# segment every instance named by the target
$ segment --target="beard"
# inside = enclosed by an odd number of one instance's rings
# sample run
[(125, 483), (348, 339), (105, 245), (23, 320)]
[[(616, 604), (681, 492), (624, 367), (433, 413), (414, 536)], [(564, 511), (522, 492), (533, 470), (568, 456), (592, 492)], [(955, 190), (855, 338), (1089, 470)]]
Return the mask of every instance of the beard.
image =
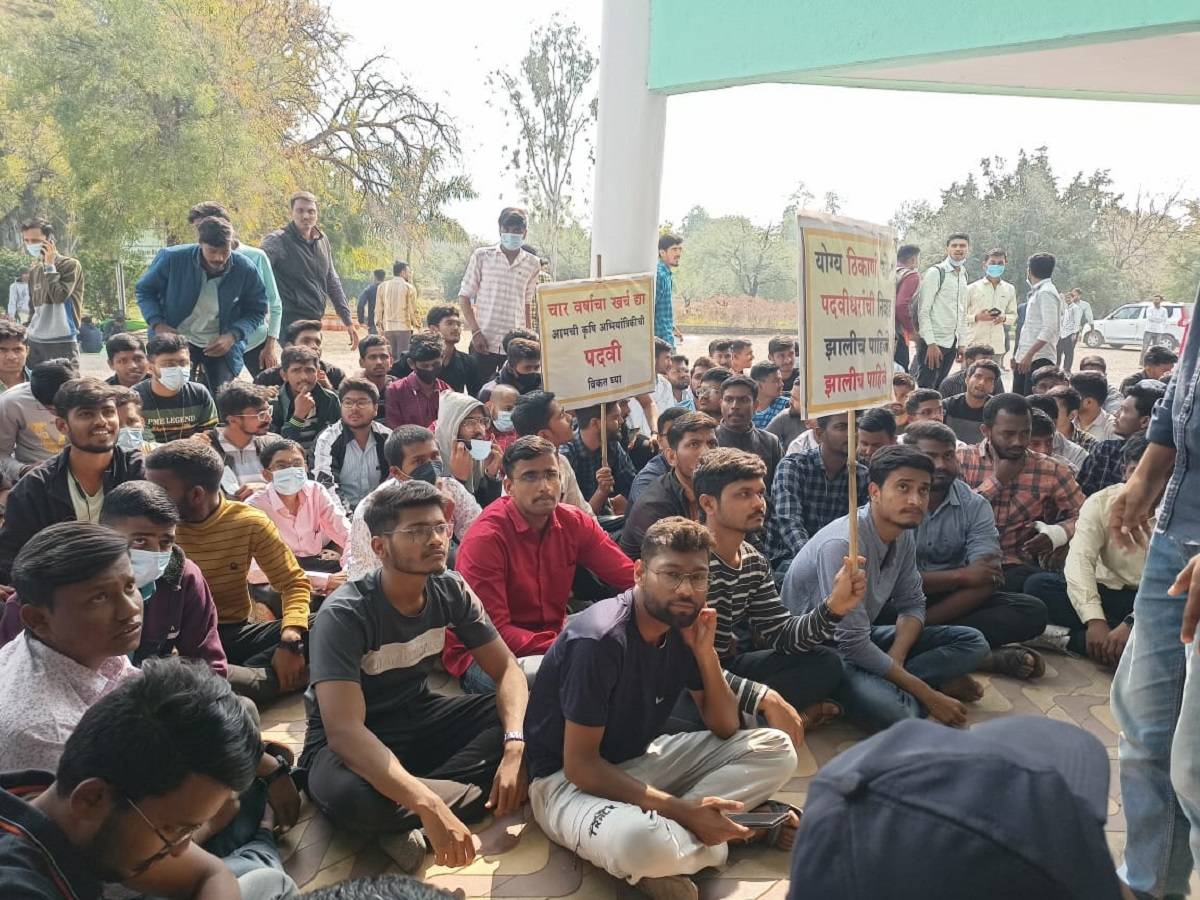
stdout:
[(145, 870), (140, 867), (149, 867), (150, 860), (143, 861), (129, 869), (117, 868), (121, 845), (118, 824), (122, 814), (112, 810), (93, 839), (80, 849), (88, 863), (88, 867), (97, 879), (106, 883), (118, 883), (128, 880)]
[(680, 630), (690, 627), (697, 619), (700, 611), (699, 607), (687, 613), (672, 613), (668, 603), (661, 606), (647, 602), (646, 610), (652, 617), (676, 630)]

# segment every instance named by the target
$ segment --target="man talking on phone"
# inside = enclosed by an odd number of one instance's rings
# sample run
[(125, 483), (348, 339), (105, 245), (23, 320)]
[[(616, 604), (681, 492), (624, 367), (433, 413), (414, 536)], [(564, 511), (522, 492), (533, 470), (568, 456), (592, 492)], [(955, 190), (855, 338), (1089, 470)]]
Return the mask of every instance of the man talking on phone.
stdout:
[[(797, 757), (787, 734), (771, 728), (742, 729), (736, 696), (743, 679), (724, 673), (715, 648), (717, 612), (706, 605), (712, 537), (702, 525), (679, 516), (660, 520), (647, 530), (634, 571), (635, 587), (619, 596), (598, 602), (569, 621), (543, 659), (531, 693), (525, 721), (530, 783), (529, 796), (534, 817), (548, 837), (653, 898), (697, 898), (698, 889), (688, 875), (726, 862), (729, 842), (754, 842), (789, 850), (800, 818), (787, 806), (766, 801), (794, 775)], [(660, 737), (663, 725), (685, 687), (698, 708), (707, 730)], [(741, 824), (734, 819), (750, 812), (758, 814)]]
[(78, 329), (82, 316), (82, 302), (84, 291), (83, 269), (78, 260), (58, 253), (55, 233), (50, 223), (41, 217), (22, 222), (21, 229), (24, 245), (33, 262), (29, 270), (29, 290), (32, 315), (27, 334), (28, 354), (26, 366), (30, 368), (49, 359), (66, 358), (78, 369)]

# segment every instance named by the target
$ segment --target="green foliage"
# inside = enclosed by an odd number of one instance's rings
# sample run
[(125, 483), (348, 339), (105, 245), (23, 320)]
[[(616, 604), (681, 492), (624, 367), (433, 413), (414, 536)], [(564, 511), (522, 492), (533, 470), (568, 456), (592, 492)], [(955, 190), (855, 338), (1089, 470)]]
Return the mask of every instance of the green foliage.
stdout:
[(784, 238), (784, 228), (782, 222), (758, 227), (742, 216), (711, 217), (701, 208), (694, 208), (685, 218), (679, 232), (684, 241), (682, 262), (675, 274), (675, 294), (681, 299), (685, 313), (690, 303), (713, 295), (761, 297), (770, 300), (794, 300), (796, 293), (795, 251)]

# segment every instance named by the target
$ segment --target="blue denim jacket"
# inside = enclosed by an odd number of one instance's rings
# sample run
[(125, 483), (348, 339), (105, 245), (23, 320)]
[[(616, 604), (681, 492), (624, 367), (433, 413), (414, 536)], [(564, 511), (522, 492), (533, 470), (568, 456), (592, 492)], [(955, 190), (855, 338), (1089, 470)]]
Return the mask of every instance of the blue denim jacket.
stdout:
[(1176, 450), (1175, 466), (1164, 496), (1157, 522), (1157, 530), (1165, 532), (1182, 541), (1200, 541), (1200, 471), (1190, 463), (1194, 458), (1200, 465), (1200, 412), (1197, 408), (1197, 381), (1200, 376), (1197, 358), (1200, 353), (1200, 322), (1195, 318), (1200, 310), (1199, 295), (1191, 315), (1192, 326), (1164, 398), (1156, 405), (1147, 434), (1149, 441)]

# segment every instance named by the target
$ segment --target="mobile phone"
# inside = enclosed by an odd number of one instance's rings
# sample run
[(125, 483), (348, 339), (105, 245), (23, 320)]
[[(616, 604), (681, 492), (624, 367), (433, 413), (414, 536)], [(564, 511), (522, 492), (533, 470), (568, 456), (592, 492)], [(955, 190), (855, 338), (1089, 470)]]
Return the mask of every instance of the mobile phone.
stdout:
[(755, 829), (771, 829), (787, 821), (790, 810), (785, 810), (778, 812), (763, 812), (737, 813), (727, 814), (730, 820), (745, 827)]
[(993, 316), (1000, 316), (1002, 311), (998, 308), (993, 308), (988, 310), (989, 314)]

